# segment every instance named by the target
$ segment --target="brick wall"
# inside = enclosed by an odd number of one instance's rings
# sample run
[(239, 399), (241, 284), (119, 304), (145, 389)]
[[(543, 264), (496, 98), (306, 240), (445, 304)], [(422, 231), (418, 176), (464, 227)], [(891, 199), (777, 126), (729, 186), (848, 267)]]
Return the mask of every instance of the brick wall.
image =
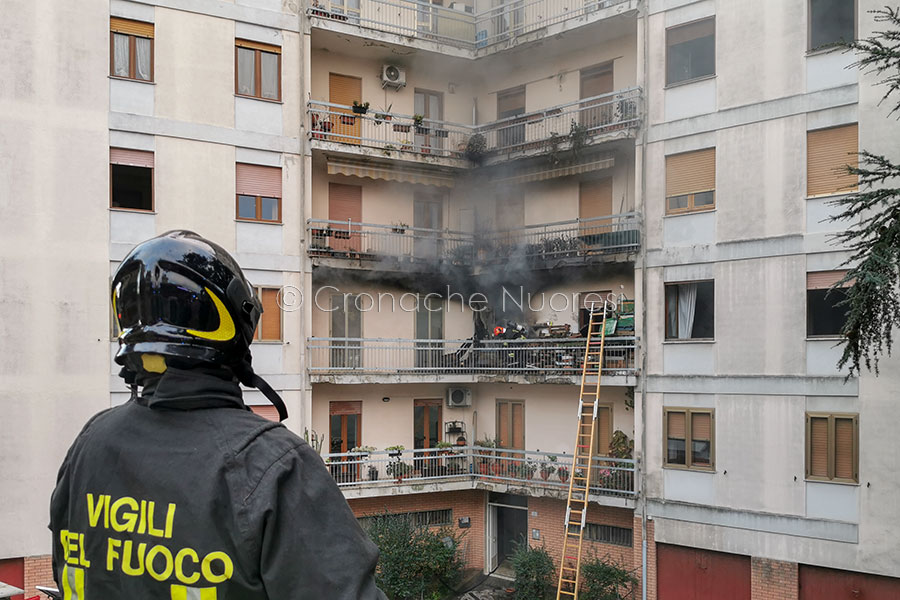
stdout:
[[(648, 600), (656, 600), (657, 596), (657, 566), (656, 545), (654, 537), (654, 521), (648, 521), (647, 534), (647, 596)], [(633, 525), (633, 553), (634, 557), (633, 561), (636, 567), (635, 576), (640, 582), (642, 575), (641, 569), (642, 553), (642, 521), (640, 515), (635, 514)]]
[[(25, 557), (24, 562), (24, 580), (25, 598), (28, 598), (39, 595), (34, 586), (40, 585), (47, 586), (55, 586), (54, 582), (52, 568), (52, 560), (50, 555), (42, 555), (40, 556)], [(43, 594), (39, 597), (44, 598)]]
[[(461, 491), (441, 492), (422, 494), (413, 494), (384, 497), (349, 499), (348, 503), (357, 517), (382, 513), (386, 511), (395, 513), (433, 510), (452, 509), (453, 527), (454, 531), (463, 533), (462, 548), (463, 555), (467, 568), (483, 570), (485, 562), (484, 552), (485, 546), (485, 513), (486, 493), (479, 490), (465, 490)], [(471, 525), (469, 529), (458, 529), (458, 519), (469, 516)]]
[(780, 561), (757, 557), (751, 557), (751, 600), (796, 600), (799, 594), (798, 579), (798, 563)]

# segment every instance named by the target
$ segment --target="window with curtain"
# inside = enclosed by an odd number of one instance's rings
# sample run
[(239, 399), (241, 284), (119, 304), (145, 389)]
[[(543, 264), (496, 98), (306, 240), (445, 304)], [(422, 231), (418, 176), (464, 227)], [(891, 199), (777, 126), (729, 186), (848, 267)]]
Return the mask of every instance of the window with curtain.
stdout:
[(699, 281), (697, 282), (675, 283), (665, 285), (665, 336), (667, 340), (714, 339), (714, 281)]
[(715, 209), (716, 169), (716, 154), (715, 147), (701, 150), (666, 156), (666, 214), (672, 214)]
[(282, 341), (282, 319), (281, 308), (278, 303), (278, 294), (279, 290), (276, 288), (263, 288), (261, 287), (256, 289), (257, 295), (261, 302), (263, 307), (263, 313), (260, 318), (254, 338), (256, 341)]
[(110, 21), (110, 76), (148, 82), (153, 82), (153, 50), (154, 24), (146, 23), (113, 17)]
[(245, 40), (236, 40), (235, 59), (235, 94), (266, 100), (281, 101), (281, 47)]
[(673, 84), (715, 74), (715, 17), (690, 23), (666, 29), (666, 62), (667, 84)]
[(825, 47), (833, 46), (841, 42), (848, 42), (855, 39), (855, 24), (856, 2), (852, 0), (809, 0), (809, 49), (813, 50)]
[(858, 414), (806, 413), (806, 478), (810, 480), (855, 483), (859, 481), (858, 472), (859, 439)]
[(807, 272), (807, 337), (832, 337), (839, 336), (847, 319), (847, 308), (840, 304), (847, 299), (846, 288), (830, 289), (846, 275), (846, 271)]
[(700, 470), (712, 470), (714, 466), (714, 409), (665, 408), (663, 417), (664, 441), (664, 462), (666, 466), (688, 468)]

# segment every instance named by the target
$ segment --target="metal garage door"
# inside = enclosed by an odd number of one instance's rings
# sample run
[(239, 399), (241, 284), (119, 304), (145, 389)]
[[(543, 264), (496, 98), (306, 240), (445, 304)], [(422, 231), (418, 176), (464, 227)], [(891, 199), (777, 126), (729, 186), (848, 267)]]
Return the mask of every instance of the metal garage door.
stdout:
[(657, 590), (658, 600), (751, 600), (751, 569), (749, 557), (678, 546), (657, 544)]
[(805, 565), (799, 565), (800, 600), (883, 600), (900, 598), (900, 579), (824, 568)]

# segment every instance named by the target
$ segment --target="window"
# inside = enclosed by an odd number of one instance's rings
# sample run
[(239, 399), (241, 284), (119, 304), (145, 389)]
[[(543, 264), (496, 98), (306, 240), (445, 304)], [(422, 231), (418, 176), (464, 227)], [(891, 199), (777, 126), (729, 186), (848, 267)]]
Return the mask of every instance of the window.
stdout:
[(442, 399), (415, 399), (413, 419), (414, 423), (414, 449), (433, 448), (441, 441), (442, 415)]
[(855, 0), (809, 0), (809, 49), (813, 50), (835, 44), (842, 41), (850, 41), (855, 39), (855, 24), (856, 4)]
[(497, 400), (496, 426), (497, 430), (496, 436), (498, 441), (498, 447), (512, 449), (525, 449), (524, 438), (525, 434), (524, 427), (524, 403), (521, 401), (501, 400)]
[(714, 281), (701, 281), (698, 282), (665, 284), (666, 340), (707, 339), (714, 339)]
[(141, 151), (116, 148), (110, 148), (110, 183), (111, 195), (110, 204), (112, 208), (146, 211), (153, 211), (153, 179), (154, 157), (153, 153)]
[(714, 410), (709, 409), (664, 408), (664, 424), (665, 466), (704, 470), (714, 470)]
[(672, 214), (715, 209), (716, 167), (716, 153), (715, 148), (666, 156), (666, 214)]
[(806, 413), (806, 478), (810, 480), (833, 481), (852, 483), (858, 483), (858, 463), (859, 445), (858, 414), (838, 414)]
[(443, 367), (444, 345), (443, 340), (445, 299), (429, 295), (419, 295), (416, 305), (415, 320), (415, 336), (417, 340), (436, 340), (432, 342), (416, 341), (415, 366), (425, 368), (439, 368)]
[(832, 286), (841, 280), (846, 275), (846, 271), (807, 272), (807, 337), (828, 336), (839, 336), (846, 321), (846, 307), (838, 305), (846, 299), (846, 292), (842, 289), (831, 290)]
[(614, 526), (590, 523), (586, 523), (584, 531), (584, 539), (588, 541), (622, 546), (631, 547), (633, 542), (633, 533), (632, 529), (625, 528)]
[(111, 76), (149, 82), (153, 81), (153, 46), (154, 28), (153, 24), (122, 19), (113, 17), (110, 21), (110, 72)]
[(807, 132), (807, 196), (812, 197), (854, 192), (858, 189), (858, 177), (848, 171), (848, 166), (858, 167), (858, 125), (854, 124)]
[(268, 100), (281, 101), (281, 48), (266, 44), (243, 40), (236, 40), (235, 59), (235, 93), (239, 95)]
[(281, 309), (278, 303), (278, 297), (279, 289), (275, 288), (257, 288), (257, 296), (261, 301), (263, 308), (263, 313), (261, 317), (255, 333), (254, 340), (259, 341), (282, 341), (282, 314)]
[(706, 19), (667, 29), (666, 34), (667, 55), (666, 60), (667, 78), (666, 83), (669, 85), (715, 74), (715, 18)]
[(280, 168), (236, 163), (236, 219), (243, 220), (269, 222), (281, 222), (282, 173)]
[[(452, 509), (441, 509), (435, 510), (399, 513), (387, 513), (387, 517), (399, 517), (411, 519), (416, 527), (444, 527), (451, 526), (453, 522), (452, 517)], [(358, 517), (357, 519), (361, 526), (365, 529), (369, 523), (378, 518), (382, 518), (386, 515), (380, 515)]]
[(331, 332), (332, 340), (330, 363), (332, 367), (350, 369), (362, 367), (362, 319), (361, 302), (358, 295), (346, 294), (332, 294), (331, 299)]
[(511, 119), (510, 121), (503, 123), (498, 132), (498, 146), (502, 149), (522, 145), (525, 139), (525, 124), (511, 118), (524, 114), (525, 110), (525, 98), (526, 90), (524, 86), (510, 90), (502, 91), (497, 94), (497, 120)]

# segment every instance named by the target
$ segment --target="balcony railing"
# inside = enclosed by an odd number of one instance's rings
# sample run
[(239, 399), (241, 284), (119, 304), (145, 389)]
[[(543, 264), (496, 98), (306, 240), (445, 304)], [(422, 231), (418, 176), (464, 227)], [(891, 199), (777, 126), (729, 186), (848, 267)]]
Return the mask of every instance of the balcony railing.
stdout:
[(427, 119), (416, 120), (414, 116), (392, 113), (378, 113), (371, 109), (365, 114), (354, 114), (350, 106), (312, 100), (308, 102), (311, 139), (376, 149), (386, 156), (392, 157), (404, 152), (433, 157), (464, 159), (469, 141), (476, 133), (484, 137), (484, 156), (503, 154), (552, 152), (592, 144), (597, 136), (629, 128), (639, 123), (641, 88), (629, 89), (583, 99), (477, 126)]
[(307, 222), (310, 256), (345, 259), (374, 260), (392, 260), (402, 264), (445, 262), (460, 265), (501, 261), (522, 257), (534, 261), (546, 261), (609, 254), (635, 252), (640, 246), (639, 234), (640, 222), (635, 212), (585, 219), (578, 219), (528, 226), (514, 230), (476, 234), (455, 231), (343, 221), (311, 219)]
[[(502, 483), (561, 491), (567, 490), (572, 466), (572, 455), (532, 451), (462, 446), (449, 449), (421, 449), (398, 452), (378, 451), (370, 453), (334, 453), (325, 455), (328, 468), (340, 487), (375, 485), (388, 482), (434, 482), (458, 480), (469, 480)], [(635, 460), (597, 456), (591, 461), (590, 494), (623, 497), (635, 497)], [(587, 469), (579, 468), (583, 475)]]
[[(580, 376), (584, 359), (586, 338), (542, 338), (509, 340), (435, 339), (336, 338), (312, 337), (308, 340), (310, 374), (440, 375), (530, 375), (547, 377)], [(635, 354), (637, 339), (632, 336), (606, 337), (602, 370), (602, 376), (633, 376), (635, 372)]]
[(467, 2), (451, 3), (461, 9), (448, 8), (420, 0), (314, 0), (307, 11), (310, 16), (324, 18), (389, 33), (451, 45), (470, 50), (489, 47), (495, 44), (512, 41), (517, 37), (569, 20), (588, 16), (602, 9), (626, 3), (631, 0), (515, 0), (504, 3), (475, 15)]

